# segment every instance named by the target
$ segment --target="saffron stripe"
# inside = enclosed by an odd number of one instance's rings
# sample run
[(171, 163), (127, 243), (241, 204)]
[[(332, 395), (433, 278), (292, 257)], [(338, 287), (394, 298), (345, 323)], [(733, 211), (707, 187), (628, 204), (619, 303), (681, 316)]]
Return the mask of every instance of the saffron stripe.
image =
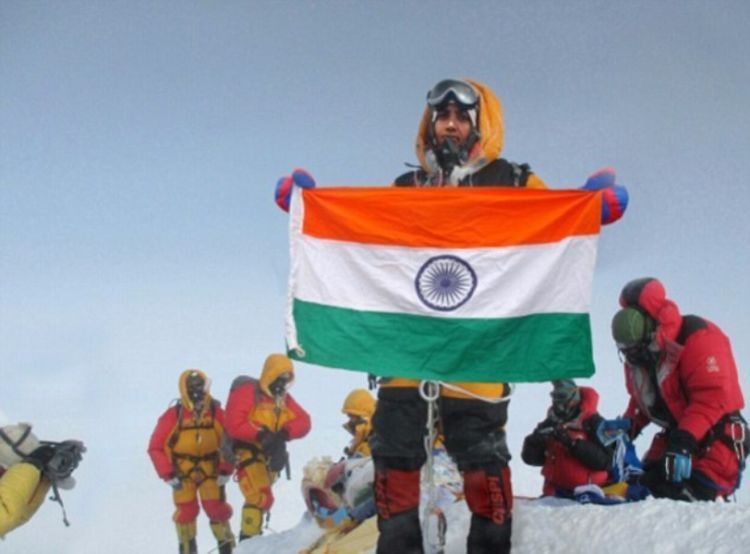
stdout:
[(499, 187), (455, 188), (333, 187), (304, 190), (304, 220), (301, 227), (303, 233), (317, 238), (384, 245), (450, 248), (491, 247), (555, 242), (570, 236), (599, 234), (602, 191), (532, 189)]

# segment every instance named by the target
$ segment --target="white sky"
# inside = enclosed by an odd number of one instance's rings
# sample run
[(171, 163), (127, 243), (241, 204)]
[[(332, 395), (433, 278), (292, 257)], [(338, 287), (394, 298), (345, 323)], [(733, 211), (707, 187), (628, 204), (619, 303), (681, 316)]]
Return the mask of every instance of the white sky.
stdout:
[[(163, 551), (174, 547), (169, 491), (156, 478), (144, 451), (157, 417), (177, 394), (176, 381), (183, 368), (200, 366), (213, 378), (213, 392), (222, 402), (235, 375), (257, 372), (267, 353), (282, 350), (287, 251), (286, 218), (271, 201), (276, 178), (296, 166), (308, 167), (320, 184), (386, 184), (414, 160), (413, 142), (427, 89), (440, 78), (470, 76), (488, 83), (504, 101), (507, 156), (529, 164), (553, 187), (579, 186), (594, 169), (611, 164), (632, 195), (626, 218), (602, 233), (592, 308), (597, 375), (590, 382), (601, 392), (604, 415), (620, 414), (625, 404), (621, 369), (607, 329), (622, 285), (633, 277), (658, 276), (684, 311), (713, 319), (731, 336), (745, 392), (750, 391), (750, 322), (746, 286), (750, 265), (746, 182), (750, 145), (750, 41), (746, 28), (750, 6), (742, 1), (589, 2), (439, 1), (431, 2), (80, 2), (3, 2), (0, 6), (0, 373), (5, 377), (0, 409), (10, 419), (32, 421), (43, 439), (82, 438), (90, 448), (78, 474), (79, 487), (64, 497), (73, 528), (64, 529), (55, 505), (45, 505), (35, 521), (6, 538), (3, 551), (18, 552)], [(311, 437), (292, 448), (295, 475), (322, 447), (345, 442), (337, 410), (349, 389), (365, 384), (364, 376), (301, 365), (294, 394), (314, 415)], [(518, 492), (535, 495), (540, 484), (536, 471), (519, 463), (520, 441), (544, 413), (546, 386), (519, 387), (508, 428)], [(280, 528), (297, 523), (302, 504), (297, 481), (279, 484), (278, 495), (296, 499), (271, 517)], [(201, 550), (214, 545), (202, 518)], [(237, 491), (230, 491), (236, 510), (242, 505)]]

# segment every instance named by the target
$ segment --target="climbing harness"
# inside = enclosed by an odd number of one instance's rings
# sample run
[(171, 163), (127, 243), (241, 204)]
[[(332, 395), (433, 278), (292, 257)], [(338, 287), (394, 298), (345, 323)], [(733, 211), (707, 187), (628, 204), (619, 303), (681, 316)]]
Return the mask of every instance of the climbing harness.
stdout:
[(436, 382), (430, 381), (437, 384), (441, 387), (454, 391), (478, 400), (493, 404), (498, 404), (511, 401), (509, 400), (514, 391), (515, 385), (511, 383), (507, 383), (508, 393), (499, 398), (495, 398), (484, 396), (474, 393), (455, 384), (439, 381)]

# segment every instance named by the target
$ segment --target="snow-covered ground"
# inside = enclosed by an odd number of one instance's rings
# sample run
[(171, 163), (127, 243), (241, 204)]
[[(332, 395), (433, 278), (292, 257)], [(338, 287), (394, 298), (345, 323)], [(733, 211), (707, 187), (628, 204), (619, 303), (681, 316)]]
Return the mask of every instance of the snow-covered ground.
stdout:
[[(649, 553), (736, 554), (747, 551), (750, 540), (750, 506), (746, 504), (726, 503), (700, 503), (690, 504), (661, 499), (648, 499), (642, 502), (611, 506), (581, 505), (571, 501), (552, 499), (535, 500), (517, 499), (514, 508), (512, 551), (517, 554), (569, 553), (645, 554)], [(298, 525), (284, 532), (268, 534), (241, 544), (236, 550), (236, 554), (272, 554), (296, 552), (312, 543), (321, 532), (311, 519), (303, 518)], [(470, 516), (464, 503), (458, 503), (446, 512), (448, 523), (445, 554), (461, 554), (465, 552), (465, 542)]]

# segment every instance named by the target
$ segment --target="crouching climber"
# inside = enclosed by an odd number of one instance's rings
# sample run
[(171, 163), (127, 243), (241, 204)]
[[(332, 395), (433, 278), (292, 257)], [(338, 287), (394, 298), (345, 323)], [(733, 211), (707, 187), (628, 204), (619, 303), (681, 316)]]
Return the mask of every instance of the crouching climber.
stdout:
[(573, 498), (576, 487), (592, 484), (602, 487), (609, 482), (614, 450), (605, 446), (597, 438), (597, 430), (602, 419), (597, 410), (599, 395), (593, 388), (577, 386), (572, 379), (553, 381), (552, 401), (546, 417), (523, 442), (522, 456), (524, 462), (533, 466), (541, 466), (544, 478), (543, 495)]

